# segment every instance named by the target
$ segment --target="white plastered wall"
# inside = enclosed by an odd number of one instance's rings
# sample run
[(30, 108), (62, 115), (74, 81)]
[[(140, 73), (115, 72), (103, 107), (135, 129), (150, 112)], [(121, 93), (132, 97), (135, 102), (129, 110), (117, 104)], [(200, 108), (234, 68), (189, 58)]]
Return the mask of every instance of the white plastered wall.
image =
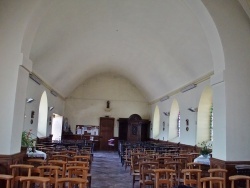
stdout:
[[(26, 103), (25, 108), (25, 114), (26, 118), (24, 118), (24, 123), (23, 130), (28, 130), (32, 129), (32, 134), (36, 135), (37, 134), (38, 120), (39, 106), (41, 98), (42, 95), (45, 90), (47, 95), (48, 101), (48, 106), (52, 106), (55, 108), (51, 111), (48, 111), (48, 117), (52, 116), (53, 113), (63, 115), (64, 111), (64, 100), (51, 94), (49, 89), (48, 89), (42, 85), (38, 85), (37, 83), (30, 79), (28, 79), (28, 84), (26, 98), (31, 98), (35, 99), (35, 101), (31, 103)], [(48, 137), (51, 133), (51, 125), (47, 125), (47, 135)], [(33, 124), (30, 123), (31, 117), (31, 112), (34, 111), (35, 115), (33, 119)]]
[(27, 85), (27, 80), (28, 74), (20, 65), (27, 62), (27, 61), (21, 52), (21, 46), (26, 25), (27, 25), (29, 18), (32, 13), (32, 7), (38, 2), (32, 1), (19, 1), (11, 2), (6, 0), (0, 2), (0, 42), (0, 55), (1, 59), (0, 68), (1, 81), (0, 84), (1, 86), (0, 103), (3, 107), (0, 114), (0, 126), (1, 130), (0, 135), (0, 142), (1, 154), (5, 154), (7, 155), (16, 153), (20, 152), (21, 141), (21, 137), (22, 125), (24, 117), (25, 101), (25, 96)]
[[(107, 116), (115, 118), (114, 136), (118, 136), (118, 125), (117, 118), (129, 118), (130, 115), (134, 114), (138, 114), (144, 119), (149, 119), (149, 107), (147, 101), (137, 88), (133, 85), (128, 80), (121, 76), (113, 74), (108, 73), (106, 74), (101, 74), (91, 78), (79, 86), (69, 97), (66, 101), (65, 106), (65, 115), (68, 119), (69, 125), (71, 126), (71, 130), (75, 133), (75, 125), (95, 125), (99, 126), (99, 118), (102, 117)], [(106, 104), (109, 99), (111, 111), (105, 111)]]
[[(214, 115), (214, 132), (213, 157), (227, 161), (248, 161), (250, 157), (250, 152), (248, 144), (250, 140), (249, 134), (250, 130), (249, 121), (250, 123), (250, 118), (249, 114), (250, 110), (249, 100), (250, 96), (250, 62), (249, 64), (250, 56), (249, 50), (250, 48), (250, 23), (249, 18), (238, 1), (213, 1), (213, 3), (209, 0), (203, 0), (215, 23), (219, 33), (223, 47), (225, 59), (225, 71), (221, 70), (213, 79), (212, 85), (213, 89)], [(220, 129), (216, 129), (216, 125), (220, 125)]]
[[(169, 117), (165, 116), (163, 112), (170, 112), (171, 106), (174, 99), (176, 99), (178, 103), (180, 111), (180, 135), (181, 135), (179, 139), (175, 141), (174, 139), (173, 142), (178, 142), (189, 145), (196, 145), (196, 141), (197, 119), (197, 113), (195, 112), (191, 112), (187, 109), (191, 107), (195, 108), (198, 107), (201, 95), (205, 87), (210, 85), (210, 80), (207, 80), (203, 82), (198, 84), (197, 87), (184, 93), (180, 92), (172, 96), (167, 100), (160, 102), (160, 101), (156, 103), (151, 105), (151, 112), (154, 109), (156, 104), (158, 104), (160, 111), (160, 119), (161, 125), (159, 137), (160, 141), (161, 139), (162, 141), (164, 136), (164, 140), (169, 140), (168, 134), (169, 132), (168, 127), (169, 129)], [(186, 131), (186, 119), (190, 120), (189, 121), (189, 129), (190, 130)], [(162, 122), (165, 121), (165, 129), (163, 132), (162, 127)]]

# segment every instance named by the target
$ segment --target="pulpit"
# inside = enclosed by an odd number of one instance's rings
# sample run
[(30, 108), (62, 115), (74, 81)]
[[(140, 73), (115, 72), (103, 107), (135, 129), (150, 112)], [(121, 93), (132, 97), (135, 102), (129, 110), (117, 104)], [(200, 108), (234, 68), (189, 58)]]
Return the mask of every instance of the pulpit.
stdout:
[(133, 114), (128, 118), (120, 118), (118, 119), (119, 125), (119, 140), (132, 141), (145, 141), (149, 140), (150, 132), (150, 122), (151, 121), (142, 119), (138, 114)]

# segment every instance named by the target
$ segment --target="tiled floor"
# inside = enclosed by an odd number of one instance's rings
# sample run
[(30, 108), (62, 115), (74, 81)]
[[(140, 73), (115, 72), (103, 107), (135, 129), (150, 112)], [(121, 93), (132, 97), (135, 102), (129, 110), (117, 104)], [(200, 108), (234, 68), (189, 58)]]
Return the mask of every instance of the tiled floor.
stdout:
[[(132, 177), (129, 172), (129, 168), (127, 168), (126, 172), (124, 166), (122, 166), (118, 152), (105, 152), (98, 151), (94, 152), (94, 159), (93, 161), (91, 170), (92, 178), (91, 188), (132, 188)], [(134, 188), (138, 188), (140, 184), (136, 181)]]

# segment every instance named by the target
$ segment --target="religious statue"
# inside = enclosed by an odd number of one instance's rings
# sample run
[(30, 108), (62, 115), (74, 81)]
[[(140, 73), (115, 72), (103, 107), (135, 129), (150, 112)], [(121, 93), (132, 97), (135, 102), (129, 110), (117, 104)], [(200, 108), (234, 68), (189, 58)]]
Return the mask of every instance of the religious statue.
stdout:
[(110, 108), (110, 101), (107, 101), (107, 108)]
[(68, 132), (69, 125), (68, 124), (68, 119), (66, 118), (64, 119), (63, 130), (66, 132)]

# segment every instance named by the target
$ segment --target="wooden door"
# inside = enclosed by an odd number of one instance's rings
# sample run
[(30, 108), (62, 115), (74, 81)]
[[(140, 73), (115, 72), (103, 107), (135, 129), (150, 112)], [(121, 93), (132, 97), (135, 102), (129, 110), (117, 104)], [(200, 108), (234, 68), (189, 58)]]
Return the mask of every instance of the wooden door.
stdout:
[(110, 139), (114, 137), (114, 118), (102, 117), (101, 116), (100, 121), (100, 150), (109, 150), (108, 141)]

